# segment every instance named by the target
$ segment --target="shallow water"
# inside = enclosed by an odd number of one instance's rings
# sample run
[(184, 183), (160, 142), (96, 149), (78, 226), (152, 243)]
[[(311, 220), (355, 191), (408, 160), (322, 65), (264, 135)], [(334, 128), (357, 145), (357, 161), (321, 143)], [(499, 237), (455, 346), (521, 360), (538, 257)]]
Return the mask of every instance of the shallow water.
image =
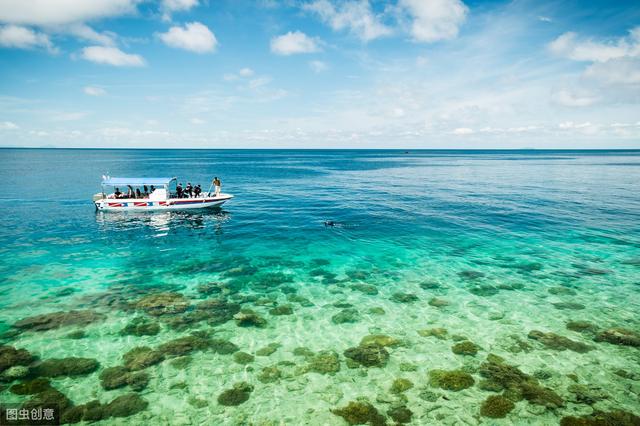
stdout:
[[(189, 365), (176, 369), (170, 358), (146, 369), (151, 381), (139, 394), (149, 403), (146, 409), (123, 420), (107, 419), (102, 423), (155, 424), (347, 424), (331, 411), (358, 399), (368, 401), (392, 423), (387, 411), (401, 406), (411, 410), (413, 424), (557, 424), (561, 417), (619, 410), (640, 414), (640, 349), (593, 339), (603, 330), (619, 326), (640, 333), (640, 151), (574, 152), (352, 151), (4, 150), (0, 150), (0, 254), (0, 320), (6, 343), (44, 359), (72, 357), (96, 358), (102, 367), (91, 374), (53, 378), (50, 383), (78, 405), (98, 398), (103, 404), (132, 391), (129, 386), (111, 390), (102, 389), (99, 377), (104, 368), (122, 365), (122, 355), (137, 346), (155, 347), (199, 330), (212, 333), (208, 338), (229, 340), (250, 355), (274, 342), (278, 349), (245, 365), (210, 349), (192, 351)], [(221, 210), (196, 213), (96, 213), (90, 201), (103, 173), (118, 176), (176, 175), (206, 186), (213, 176), (221, 176), (224, 191), (237, 196)], [(558, 394), (564, 402), (553, 408), (523, 398), (502, 421), (480, 416), (480, 405), (493, 392), (482, 389), (482, 364), (491, 352)], [(191, 320), (196, 304), (220, 297), (254, 311), (266, 320), (266, 327), (240, 327), (233, 318), (222, 324)], [(14, 322), (38, 314), (89, 308), (105, 316), (85, 326), (64, 326), (44, 331), (27, 330), (13, 336)], [(386, 334), (402, 341), (385, 349), (390, 355), (385, 366), (354, 366), (343, 353), (369, 334)], [(182, 293), (190, 305), (185, 312), (153, 316), (136, 304), (143, 296), (166, 292)], [(429, 371), (462, 369), (472, 375), (475, 385), (457, 392), (429, 385)], [(334, 351), (339, 355), (340, 371), (326, 374), (306, 370), (311, 358), (300, 355), (302, 346), (313, 352)], [(588, 351), (556, 350), (527, 335), (533, 330), (553, 333), (590, 346)], [(237, 406), (220, 406), (217, 395), (242, 380), (254, 386), (248, 400)], [(122, 335), (120, 331), (137, 316), (160, 324), (159, 334), (149, 336)], [(451, 346), (466, 338), (480, 347), (476, 356), (454, 354)], [(590, 399), (577, 397), (574, 384), (588, 385), (605, 396)], [(395, 378), (409, 378), (414, 387), (398, 395), (389, 391)], [(579, 333), (566, 328), (568, 321), (589, 321), (595, 329)], [(20, 402), (29, 398), (3, 389), (1, 402)], [(203, 294), (200, 285), (221, 282), (222, 293)], [(269, 310), (286, 304), (293, 308), (292, 315), (271, 315)], [(444, 327), (448, 333), (441, 339), (419, 330)], [(262, 369), (276, 366), (281, 376), (266, 380)], [(70, 340), (68, 333), (83, 328), (86, 337)], [(343, 323), (331, 318), (345, 310)], [(449, 303), (436, 307), (433, 298)], [(631, 374), (621, 378), (619, 369)]]

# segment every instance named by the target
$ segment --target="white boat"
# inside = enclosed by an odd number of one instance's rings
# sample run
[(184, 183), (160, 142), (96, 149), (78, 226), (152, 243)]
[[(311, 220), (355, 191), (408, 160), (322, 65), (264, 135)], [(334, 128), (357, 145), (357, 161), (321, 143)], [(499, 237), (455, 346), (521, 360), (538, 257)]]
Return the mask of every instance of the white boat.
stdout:
[[(179, 197), (176, 191), (177, 178), (125, 178), (103, 177), (102, 186), (102, 192), (94, 195), (93, 200), (97, 210), (104, 211), (138, 211), (200, 209), (220, 206), (234, 196), (229, 194), (210, 192), (202, 192), (199, 196)], [(118, 194), (121, 188), (130, 189), (134, 192), (140, 190), (140, 197), (131, 197), (126, 194)]]

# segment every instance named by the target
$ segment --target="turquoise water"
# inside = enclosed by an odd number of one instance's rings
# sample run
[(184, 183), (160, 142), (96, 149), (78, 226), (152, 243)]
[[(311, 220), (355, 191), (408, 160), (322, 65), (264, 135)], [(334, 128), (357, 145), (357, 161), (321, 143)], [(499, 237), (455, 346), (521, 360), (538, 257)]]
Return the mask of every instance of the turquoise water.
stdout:
[[(413, 424), (558, 424), (561, 418), (620, 410), (640, 416), (640, 151), (632, 151), (218, 151), (132, 150), (4, 150), (0, 150), (0, 254), (0, 323), (5, 345), (26, 349), (36, 359), (24, 362), (29, 372), (2, 373), (2, 402), (22, 402), (39, 396), (14, 394), (10, 387), (42, 375), (41, 361), (74, 357), (95, 359), (100, 367), (49, 375), (50, 384), (79, 407), (95, 399), (104, 405), (119, 396), (136, 394), (139, 407), (116, 418), (103, 414), (103, 424), (347, 424), (350, 401), (365, 407), (364, 422), (409, 421)], [(223, 190), (236, 196), (221, 210), (193, 213), (96, 213), (89, 199), (98, 189), (101, 174), (115, 176), (158, 176), (170, 174), (206, 187), (214, 175), (222, 178)], [(122, 355), (141, 345), (148, 347), (162, 359), (139, 371), (147, 374), (139, 387), (123, 382), (113, 389), (105, 389), (105, 368), (127, 365)], [(517, 367), (520, 383), (505, 382), (486, 370), (497, 362), (490, 354), (504, 358), (498, 365)], [(488, 397), (499, 395), (512, 402), (503, 418), (490, 418)], [(461, 390), (437, 380), (437, 370), (459, 371)], [(234, 406), (218, 397), (239, 382), (247, 382)], [(134, 321), (141, 321), (148, 333), (122, 331)], [(189, 345), (176, 349), (166, 343), (188, 335)], [(378, 335), (373, 345), (360, 342), (367, 335)], [(34, 315), (67, 312), (35, 321)], [(397, 381), (405, 378), (413, 384), (406, 390)]]

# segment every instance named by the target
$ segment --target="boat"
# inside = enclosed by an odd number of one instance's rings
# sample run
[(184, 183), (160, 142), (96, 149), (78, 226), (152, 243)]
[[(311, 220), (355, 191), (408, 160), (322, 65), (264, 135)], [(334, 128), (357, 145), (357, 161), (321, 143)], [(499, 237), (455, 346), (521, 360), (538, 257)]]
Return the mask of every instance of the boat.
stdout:
[[(230, 194), (211, 192), (211, 186), (208, 192), (203, 192), (198, 196), (177, 197), (177, 177), (165, 178), (123, 178), (103, 176), (101, 193), (96, 193), (93, 197), (93, 201), (97, 210), (102, 211), (159, 211), (212, 208), (219, 207), (234, 197)], [(120, 193), (121, 188), (127, 189), (131, 188), (133, 193), (140, 189), (140, 197), (133, 197)]]

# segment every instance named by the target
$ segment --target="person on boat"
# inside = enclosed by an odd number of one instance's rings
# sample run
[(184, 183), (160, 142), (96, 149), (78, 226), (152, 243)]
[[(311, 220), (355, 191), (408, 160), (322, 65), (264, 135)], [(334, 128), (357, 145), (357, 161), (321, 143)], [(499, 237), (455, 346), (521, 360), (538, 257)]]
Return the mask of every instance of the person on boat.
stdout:
[(180, 183), (176, 186), (176, 190), (177, 198), (182, 198), (183, 196), (183, 191), (182, 184)]
[(131, 185), (127, 185), (128, 187), (127, 198), (131, 198), (130, 199), (135, 197), (135, 194), (133, 189)]
[(118, 187), (116, 187), (115, 190), (114, 195), (116, 199), (122, 197), (122, 194)]
[(143, 190), (144, 188), (144, 198), (148, 198), (149, 194), (148, 188), (147, 185), (144, 185)]
[(138, 199), (142, 198), (142, 196), (141, 192), (139, 188), (136, 188), (136, 198), (138, 198)]
[(194, 194), (196, 198), (200, 196), (201, 192), (202, 192), (200, 184), (197, 184), (194, 189)]
[(193, 187), (191, 183), (189, 181), (185, 189), (185, 191), (189, 198), (191, 198), (193, 194)]
[(215, 196), (217, 196), (220, 194), (221, 188), (221, 181), (217, 178), (219, 177), (215, 177), (213, 181), (213, 182), (215, 189)]
[(153, 185), (151, 185), (150, 189), (150, 193), (153, 193), (155, 190), (155, 186)]

